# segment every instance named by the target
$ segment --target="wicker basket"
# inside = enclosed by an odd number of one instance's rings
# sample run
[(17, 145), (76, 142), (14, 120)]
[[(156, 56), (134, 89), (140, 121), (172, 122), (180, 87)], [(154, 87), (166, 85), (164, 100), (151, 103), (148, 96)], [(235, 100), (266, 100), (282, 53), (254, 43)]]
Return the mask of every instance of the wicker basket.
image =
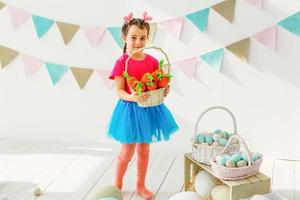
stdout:
[[(165, 88), (160, 88), (155, 90), (143, 92), (143, 94), (148, 94), (148, 96), (147, 100), (142, 102), (138, 102), (138, 105), (141, 107), (150, 107), (162, 104), (164, 101), (164, 92)], [(161, 48), (153, 46), (149, 46), (151, 47), (146, 47), (135, 50), (132, 54), (130, 54), (126, 61), (125, 68), (125, 72), (127, 72), (128, 64), (129, 60), (132, 56), (134, 54), (139, 51), (147, 49), (155, 49), (161, 51), (164, 55), (166, 59), (167, 63), (167, 64), (163, 65), (167, 67), (167, 72), (170, 73), (170, 63), (167, 55)]]
[[(236, 121), (234, 116), (231, 111), (224, 107), (218, 106), (214, 107), (212, 107), (205, 110), (199, 117), (197, 121), (195, 130), (194, 134), (194, 138), (192, 138), (192, 158), (196, 160), (196, 161), (207, 165), (211, 165), (211, 161), (215, 156), (220, 155), (225, 147), (225, 146), (218, 145), (218, 146), (209, 145), (206, 143), (196, 144), (196, 137), (199, 124), (200, 121), (206, 113), (212, 110), (219, 109), (224, 110), (228, 112), (232, 118), (234, 127), (234, 135), (238, 134), (237, 133), (237, 130)], [(240, 148), (240, 144), (238, 140), (236, 140), (236, 141), (232, 143), (227, 147), (232, 154), (238, 152)]]
[(238, 139), (243, 146), (244, 146), (248, 161), (248, 166), (231, 168), (218, 164), (215, 160), (215, 158), (211, 161), (212, 169), (215, 176), (224, 180), (237, 180), (246, 178), (254, 175), (259, 172), (259, 169), (263, 159), (263, 155), (259, 153), (259, 159), (254, 162), (253, 164), (252, 159), (250, 156), (251, 155), (248, 148), (246, 143), (245, 142), (240, 136), (236, 135), (233, 135), (228, 142), (228, 143), (222, 152), (222, 154), (223, 154), (227, 153), (231, 155), (233, 154), (228, 152), (228, 147), (234, 140)]

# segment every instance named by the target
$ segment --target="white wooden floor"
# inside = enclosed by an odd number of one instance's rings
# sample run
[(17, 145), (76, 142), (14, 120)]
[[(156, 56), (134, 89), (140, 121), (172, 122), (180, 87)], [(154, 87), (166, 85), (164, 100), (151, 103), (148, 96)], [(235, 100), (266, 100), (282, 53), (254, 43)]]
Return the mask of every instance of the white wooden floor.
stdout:
[[(7, 139), (0, 139), (0, 194), (4, 194), (13, 200), (88, 200), (90, 196), (95, 191), (105, 185), (111, 185), (113, 182), (115, 167), (115, 163), (118, 149), (113, 149), (107, 145), (103, 144), (74, 144), (40, 141), (27, 141)], [(164, 200), (183, 189), (183, 152), (160, 152), (152, 148), (147, 179), (147, 185), (155, 194), (155, 199)], [(135, 191), (136, 169), (136, 158), (134, 157), (128, 168), (124, 181), (123, 192), (124, 200), (136, 200), (140, 199)], [(39, 185), (44, 191), (41, 196), (35, 197), (32, 191)]]

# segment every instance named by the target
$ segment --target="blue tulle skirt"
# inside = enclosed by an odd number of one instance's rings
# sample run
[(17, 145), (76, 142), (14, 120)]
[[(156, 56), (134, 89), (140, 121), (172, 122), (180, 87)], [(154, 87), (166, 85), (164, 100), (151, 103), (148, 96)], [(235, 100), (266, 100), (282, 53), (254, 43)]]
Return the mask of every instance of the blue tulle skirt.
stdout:
[(170, 136), (178, 130), (178, 126), (175, 121), (171, 113), (164, 103), (153, 107), (140, 107), (134, 102), (126, 101), (119, 99), (112, 115), (108, 128), (107, 133), (108, 137), (110, 137), (122, 143), (149, 143), (156, 142), (164, 140), (169, 140)]

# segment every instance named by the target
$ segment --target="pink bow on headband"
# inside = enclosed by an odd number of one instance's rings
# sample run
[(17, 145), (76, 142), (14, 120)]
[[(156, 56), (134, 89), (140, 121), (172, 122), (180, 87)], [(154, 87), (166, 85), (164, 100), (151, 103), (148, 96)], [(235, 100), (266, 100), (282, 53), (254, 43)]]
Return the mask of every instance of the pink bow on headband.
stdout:
[(147, 11), (146, 10), (143, 14), (143, 20), (146, 22), (148, 22), (152, 20), (152, 18), (150, 15), (149, 17)]
[[(146, 22), (148, 22), (152, 20), (152, 17), (147, 15), (149, 14), (145, 11), (143, 14), (143, 15), (142, 19)], [(132, 12), (128, 14), (128, 16), (123, 17), (123, 18), (126, 23), (130, 22), (133, 18), (133, 13)]]
[(123, 17), (125, 18), (123, 18), (126, 23), (130, 22), (133, 18), (133, 13), (132, 12), (128, 14), (130, 15)]

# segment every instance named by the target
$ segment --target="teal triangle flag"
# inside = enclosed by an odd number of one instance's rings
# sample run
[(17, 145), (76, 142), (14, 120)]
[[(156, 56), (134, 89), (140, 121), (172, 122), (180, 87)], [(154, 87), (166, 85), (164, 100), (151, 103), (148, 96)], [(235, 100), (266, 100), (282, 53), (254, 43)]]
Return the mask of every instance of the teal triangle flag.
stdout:
[(223, 58), (224, 50), (225, 49), (221, 48), (210, 52), (200, 56), (202, 60), (206, 62), (211, 68), (218, 72), (220, 72)]
[(121, 27), (108, 27), (108, 31), (110, 32), (114, 39), (120, 47), (121, 48), (123, 48), (124, 44), (124, 42), (121, 36)]
[(189, 19), (189, 20), (193, 22), (197, 27), (199, 29), (203, 32), (206, 30), (207, 26), (209, 12), (209, 8), (207, 8), (193, 13), (191, 13), (185, 16)]
[(300, 36), (300, 11), (286, 18), (278, 23), (278, 25), (297, 35), (298, 36)]
[(32, 20), (33, 20), (36, 31), (38, 38), (41, 38), (50, 28), (54, 23), (54, 21), (50, 19), (38, 16), (32, 15)]
[(64, 65), (57, 64), (51, 63), (46, 62), (45, 64), (47, 68), (49, 74), (51, 78), (51, 80), (54, 86), (57, 83), (66, 72), (68, 69), (68, 67)]

